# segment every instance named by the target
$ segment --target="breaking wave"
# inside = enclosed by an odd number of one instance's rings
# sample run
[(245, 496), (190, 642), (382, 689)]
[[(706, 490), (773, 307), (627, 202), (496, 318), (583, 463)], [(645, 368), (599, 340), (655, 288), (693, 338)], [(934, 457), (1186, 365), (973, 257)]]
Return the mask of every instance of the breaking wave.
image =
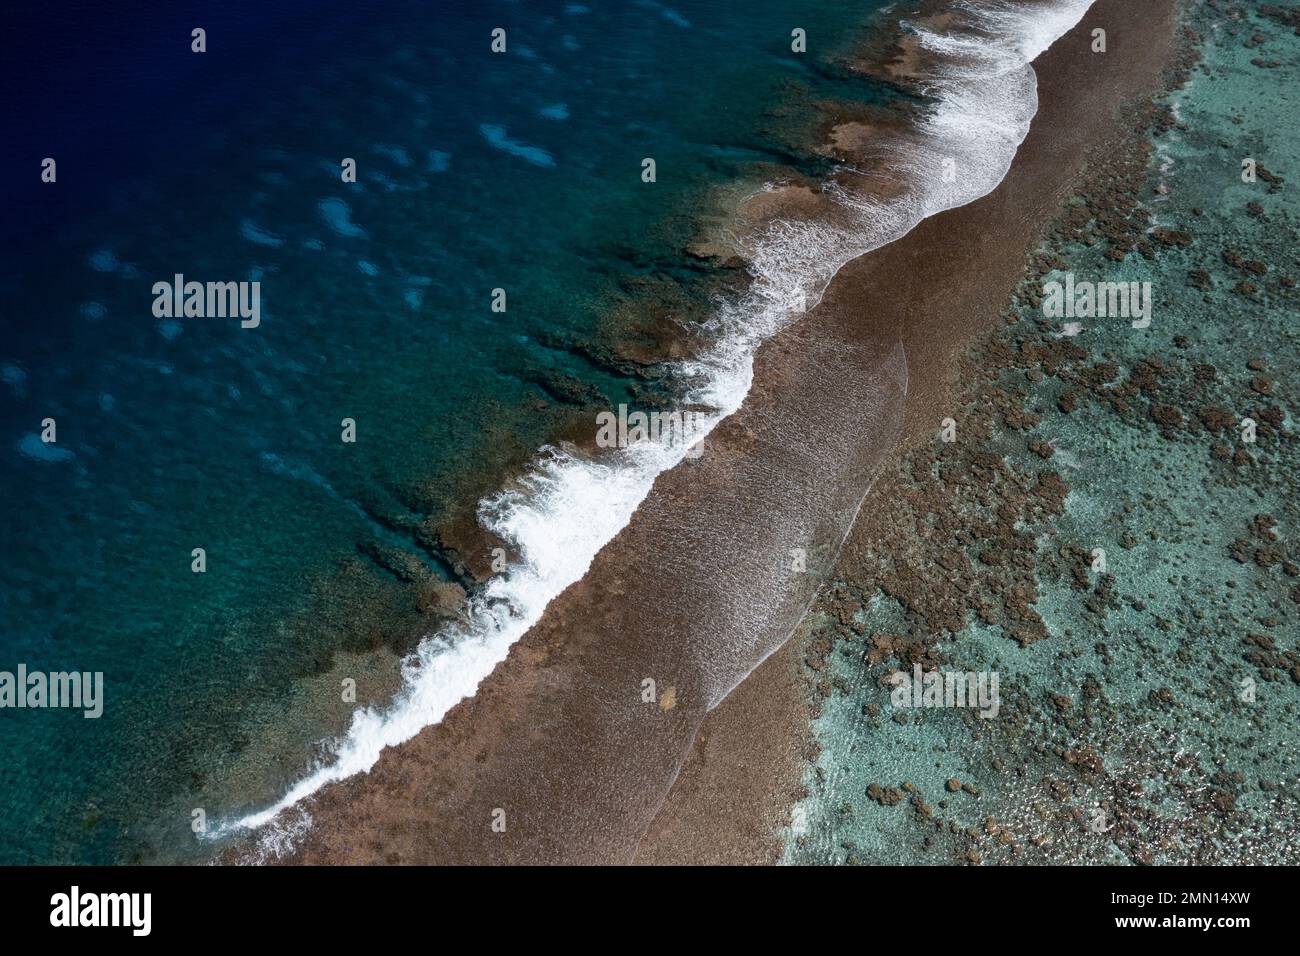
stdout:
[(683, 404), (706, 410), (701, 416), (684, 416), (695, 428), (684, 443), (644, 443), (592, 457), (548, 446), (524, 479), (479, 503), (480, 523), (513, 547), (517, 557), (508, 569), (489, 579), (471, 598), (465, 618), (428, 636), (403, 663), (403, 688), (388, 706), (357, 709), (346, 734), (328, 744), (326, 757), (270, 807), (224, 823), (214, 837), (262, 827), (326, 785), (372, 769), (384, 748), (399, 745), (440, 720), (460, 701), (470, 696), (560, 593), (584, 576), (598, 552), (627, 525), (659, 474), (679, 464), (694, 444), (742, 405), (753, 381), (753, 360), (760, 344), (814, 306), (835, 274), (849, 261), (904, 235), (925, 218), (975, 200), (993, 190), (1005, 176), (1037, 110), (1037, 80), (1030, 62), (1081, 19), (1092, 0), (1016, 4), (958, 2), (942, 33), (922, 22), (902, 24), (920, 53), (912, 80), (929, 104), (911, 128), (878, 146), (899, 188), (883, 196), (858, 188), (857, 171), (847, 164), (823, 188), (836, 214), (814, 220), (791, 218), (767, 222), (745, 245), (752, 282), (744, 294), (719, 304), (709, 324), (711, 347), (675, 368), (685, 384)]

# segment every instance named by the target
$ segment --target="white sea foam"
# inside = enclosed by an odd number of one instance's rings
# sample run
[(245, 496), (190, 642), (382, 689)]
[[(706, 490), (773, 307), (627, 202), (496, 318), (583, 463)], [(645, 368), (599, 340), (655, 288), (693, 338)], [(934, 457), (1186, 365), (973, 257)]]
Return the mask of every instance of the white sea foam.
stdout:
[[(990, 193), (1003, 178), (1037, 108), (1036, 79), (1029, 62), (1079, 21), (1092, 0), (1062, 0), (1023, 8), (1002, 2), (962, 6), (988, 44), (973, 49), (969, 34), (947, 38), (917, 28), (925, 48), (945, 55), (922, 84), (935, 103), (913, 132), (890, 153), (891, 172), (901, 172), (909, 185), (901, 197), (885, 202), (853, 194), (851, 187), (832, 182), (826, 191), (842, 212), (836, 222), (788, 220), (770, 223), (747, 250), (753, 282), (744, 296), (720, 304), (711, 322), (713, 347), (677, 368), (687, 387), (684, 402), (709, 409), (695, 420), (698, 439), (741, 406), (753, 380), (753, 357), (762, 342), (798, 317), (791, 305), (800, 300), (810, 309), (843, 264), (906, 233), (923, 219)], [(583, 577), (599, 550), (627, 525), (660, 473), (680, 463), (692, 442), (671, 444), (644, 443), (591, 458), (548, 447), (523, 481), (480, 503), (479, 520), (516, 550), (519, 559), (472, 596), (466, 618), (428, 637), (403, 664), (403, 689), (386, 708), (358, 708), (345, 735), (327, 746), (328, 756), (272, 806), (218, 827), (216, 835), (265, 826), (326, 784), (371, 770), (385, 748), (406, 742), (472, 694), (563, 590)], [(941, 173), (945, 159), (954, 159), (961, 174), (947, 182)]]

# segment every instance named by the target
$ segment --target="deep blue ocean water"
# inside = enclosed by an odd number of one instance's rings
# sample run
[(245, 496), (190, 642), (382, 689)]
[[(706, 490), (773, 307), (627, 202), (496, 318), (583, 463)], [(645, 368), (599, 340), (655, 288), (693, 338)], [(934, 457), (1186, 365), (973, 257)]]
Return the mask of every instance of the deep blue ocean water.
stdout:
[[(0, 322), (0, 669), (104, 671), (105, 716), (87, 721), (76, 711), (0, 711), (0, 862), (104, 862), (175, 855), (190, 840), (190, 811), (234, 774), (246, 800), (266, 799), (302, 769), (320, 710), (303, 703), (305, 681), (337, 660), (390, 639), (379, 622), (372, 636), (339, 604), (365, 600), (399, 617), (411, 598), (391, 569), (368, 559), (377, 549), (415, 562), (433, 579), (454, 574), (428, 529), (496, 442), (534, 449), (547, 438), (548, 377), (580, 382), (609, 404), (627, 400), (641, 383), (570, 348), (609, 335), (601, 320), (630, 279), (694, 280), (680, 252), (710, 191), (772, 162), (817, 162), (790, 152), (817, 99), (865, 93), (841, 81), (832, 61), (858, 38), (877, 3), (783, 0), (586, 3), (311, 2), (36, 4), (8, 16), (4, 49)], [(151, 286), (178, 273), (197, 281), (260, 281), (261, 326), (247, 330), (233, 318), (155, 318)], [(246, 768), (241, 757), (276, 732), (288, 735), (288, 763)], [(809, 55), (790, 54), (792, 28), (808, 30)], [(42, 158), (57, 159), (57, 183), (40, 182)], [(492, 28), (507, 29), (507, 52), (490, 52)], [(39, 441), (44, 418), (57, 421), (57, 445)], [(206, 29), (207, 53), (190, 52), (192, 28)], [(356, 158), (358, 182), (341, 182), (342, 158)], [(657, 183), (641, 182), (642, 158), (657, 160)], [(206, 549), (207, 572), (191, 572), (191, 550)], [(357, 442), (339, 440), (344, 417), (357, 422)], [(494, 288), (507, 290), (507, 311), (491, 311)]]

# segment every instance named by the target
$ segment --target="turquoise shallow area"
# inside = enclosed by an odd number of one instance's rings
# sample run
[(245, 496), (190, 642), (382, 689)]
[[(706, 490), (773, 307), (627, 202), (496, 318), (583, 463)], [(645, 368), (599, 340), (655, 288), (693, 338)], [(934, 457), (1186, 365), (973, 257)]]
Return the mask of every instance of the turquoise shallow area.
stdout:
[[(813, 103), (851, 91), (834, 59), (859, 38), (876, 3), (718, 3), (288, 3), (274, 7), (240, 0), (206, 12), (210, 51), (189, 55), (186, 3), (113, 12), (101, 60), (64, 70), (35, 93), (16, 77), (13, 102), (36, 105), (4, 137), (13, 156), (60, 155), (59, 184), (18, 198), (30, 229), (2, 231), (0, 377), (1, 668), (103, 671), (108, 703), (100, 721), (65, 712), (0, 712), (0, 863), (102, 863), (186, 852), (194, 806), (215, 815), (265, 803), (307, 767), (315, 741), (345, 724), (339, 679), (357, 678), (358, 703), (384, 699), (396, 682), (398, 657), (431, 625), (416, 603), (421, 586), (464, 579), (438, 539), (438, 522), (471, 489), (501, 478), (492, 468), (530, 456), (568, 412), (653, 396), (667, 385), (612, 361), (606, 314), (644, 278), (702, 299), (708, 269), (679, 253), (716, 188), (785, 163), (814, 170), (823, 160), (791, 150), (817, 117)], [(153, 283), (181, 272), (188, 280), (261, 282), (261, 326), (242, 330), (234, 319), (158, 319), (151, 313)], [(101, 4), (69, 3), (30, 29), (86, 33)], [(63, 34), (23, 54), (43, 62), (70, 45)], [(808, 56), (790, 54), (791, 28), (808, 30)], [(43, 418), (57, 419), (58, 446), (39, 442)], [(207, 573), (190, 573), (191, 550), (207, 549)], [(490, 52), (491, 30), (507, 29), (507, 53)], [(340, 181), (342, 158), (357, 160), (357, 183)], [(641, 182), (642, 158), (657, 160), (657, 182)], [(342, 419), (356, 421), (357, 442), (340, 441)], [(506, 312), (490, 309), (495, 288), (507, 290)]]
[[(1023, 474), (1056, 470), (1071, 486), (1062, 515), (1024, 530), (1037, 535), (1035, 608), (1047, 630), (1046, 638), (1020, 647), (998, 626), (974, 621), (937, 641), (948, 670), (999, 672), (1002, 711), (987, 722), (962, 709), (898, 712), (879, 680), (893, 665), (866, 663), (863, 644), (825, 613), (806, 622), (807, 638), (834, 641), (817, 678), (827, 691), (812, 729), (820, 750), (785, 838), (787, 863), (1294, 863), (1300, 860), (1300, 560), (1295, 411), (1300, 369), (1296, 248), (1300, 207), (1293, 182), (1300, 130), (1279, 118), (1295, 115), (1300, 95), (1300, 36), (1247, 4), (1239, 22), (1198, 10), (1190, 22), (1202, 35), (1201, 61), (1186, 85), (1168, 99), (1174, 122), (1157, 135), (1139, 213), (1149, 225), (1190, 235), (1116, 264), (1099, 245), (1052, 248), (1078, 280), (1153, 282), (1155, 305), (1151, 328), (1133, 330), (1124, 319), (1085, 319), (1065, 375), (1006, 372), (1001, 385), (1025, 392), (1021, 405), (1042, 420), (1024, 433), (998, 426), (981, 446)], [(1113, 362), (1116, 382), (1142, 380), (1157, 362), (1154, 384), (1121, 412), (1104, 401), (1084, 400), (1066, 414), (1061, 397), (1080, 390), (1070, 373)], [(858, 613), (853, 632), (905, 634), (908, 614), (896, 601), (878, 592)], [(1108, 577), (1089, 570), (1078, 588), (1060, 548), (1105, 549)], [(1241, 160), (1247, 156), (1287, 182), (1241, 182)], [(1228, 412), (1232, 426), (1214, 433), (1201, 410), (1213, 407)], [(1241, 441), (1238, 423), (1249, 416), (1266, 423), (1253, 443)], [(1021, 303), (1011, 340), (1043, 313)], [(1028, 449), (1030, 441), (1052, 444), (1047, 461)]]

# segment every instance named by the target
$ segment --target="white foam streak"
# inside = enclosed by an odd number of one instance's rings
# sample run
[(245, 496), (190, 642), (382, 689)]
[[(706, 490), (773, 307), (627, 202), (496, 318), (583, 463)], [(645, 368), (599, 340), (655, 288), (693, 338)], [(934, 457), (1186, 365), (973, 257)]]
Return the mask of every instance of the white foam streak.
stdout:
[[(814, 306), (834, 275), (846, 262), (904, 235), (922, 219), (986, 195), (1002, 180), (1037, 108), (1036, 79), (1029, 62), (1080, 19), (1092, 0), (1065, 0), (1055, 5), (1022, 9), (1000, 2), (967, 8), (985, 32), (1000, 38), (988, 48), (972, 50), (966, 38), (946, 38), (918, 30), (927, 49), (952, 53), (956, 58), (923, 84), (937, 102), (915, 131), (891, 156), (891, 165), (910, 182), (902, 198), (882, 204), (832, 182), (826, 190), (844, 212), (843, 222), (783, 221), (772, 222), (748, 251), (752, 285), (742, 298), (720, 303), (711, 322), (714, 344), (704, 355), (679, 365), (689, 404), (710, 409), (696, 420), (696, 440), (740, 407), (752, 383), (754, 355), (762, 342), (798, 317), (795, 302)], [(558, 595), (585, 574), (598, 551), (626, 526), (660, 473), (680, 463), (692, 441), (673, 445), (646, 443), (591, 459), (550, 447), (518, 485), (480, 503), (480, 522), (515, 548), (519, 560), (473, 595), (465, 619), (428, 637), (403, 664), (404, 688), (388, 707), (358, 709), (345, 736), (328, 745), (329, 756), (270, 807), (226, 824), (216, 835), (263, 826), (328, 783), (371, 770), (385, 748), (401, 744), (437, 722), (477, 688)], [(941, 174), (945, 158), (955, 159), (960, 175), (947, 182)]]
[[(646, 442), (593, 460), (548, 447), (529, 474), (514, 487), (480, 503), (480, 522), (517, 550), (519, 559), (505, 572), (494, 576), (471, 598), (465, 619), (430, 635), (403, 664), (403, 690), (387, 708), (358, 708), (344, 737), (330, 744), (330, 759), (292, 787), (274, 806), (249, 815), (217, 832), (260, 827), (328, 783), (371, 770), (383, 749), (406, 742), (425, 727), (440, 722), (456, 703), (474, 694), (482, 680), (504, 659), (510, 647), (538, 620), (551, 600), (584, 575), (597, 552), (625, 526), (659, 474), (681, 461), (694, 441), (671, 444)], [(716, 414), (697, 419), (697, 434), (703, 436), (722, 416)]]

